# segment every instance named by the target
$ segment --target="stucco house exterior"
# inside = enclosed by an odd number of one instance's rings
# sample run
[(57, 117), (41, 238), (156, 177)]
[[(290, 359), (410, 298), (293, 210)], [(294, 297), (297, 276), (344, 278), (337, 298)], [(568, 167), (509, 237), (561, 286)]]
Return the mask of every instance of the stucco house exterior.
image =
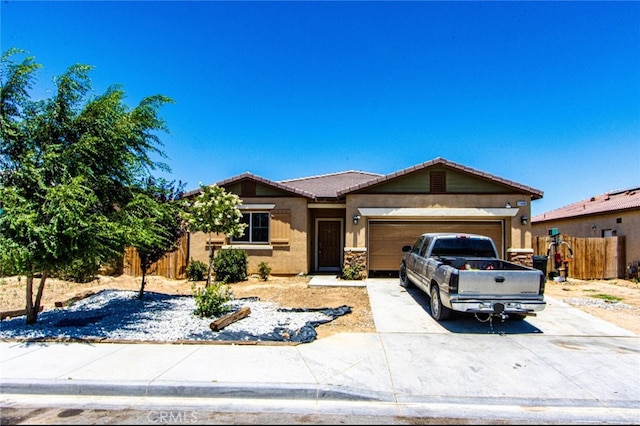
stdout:
[(557, 233), (583, 238), (624, 237), (624, 264), (637, 266), (640, 262), (640, 186), (626, 189), (614, 190), (572, 203), (568, 205), (536, 216), (532, 218), (532, 236), (548, 236), (550, 229), (557, 229)]
[[(273, 275), (285, 275), (323, 273), (340, 273), (346, 264), (359, 264), (364, 277), (397, 273), (402, 254), (402, 246), (413, 244), (418, 235), (425, 232), (448, 232), (477, 233), (492, 236), (503, 258), (531, 265), (532, 254), (531, 243), (530, 205), (533, 200), (542, 198), (543, 193), (539, 190), (441, 158), (431, 160), (387, 175), (358, 171), (348, 171), (281, 181), (273, 181), (247, 172), (215, 183), (241, 198), (244, 221), (249, 225), (242, 239), (231, 239), (215, 234), (211, 240), (215, 249), (243, 248), (248, 253), (250, 273), (255, 273), (260, 262), (267, 262)], [(208, 260), (209, 235), (194, 233), (189, 235), (189, 257), (204, 262)], [(200, 189), (186, 193), (186, 197), (196, 196)]]

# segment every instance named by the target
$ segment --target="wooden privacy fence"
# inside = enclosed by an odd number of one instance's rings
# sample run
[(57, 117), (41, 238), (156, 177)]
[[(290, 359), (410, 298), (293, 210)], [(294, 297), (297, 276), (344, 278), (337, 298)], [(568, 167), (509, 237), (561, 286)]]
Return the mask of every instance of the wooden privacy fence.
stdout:
[[(147, 273), (149, 275), (154, 275), (166, 277), (172, 279), (186, 279), (186, 268), (188, 261), (188, 235), (184, 235), (180, 240), (176, 251), (167, 254), (157, 262), (153, 264)], [(130, 247), (125, 250), (123, 270), (123, 273), (132, 276), (142, 276), (142, 271), (140, 267), (140, 262), (136, 248)]]
[[(571, 259), (568, 247), (564, 244), (559, 245), (563, 260), (569, 260), (568, 267), (568, 277), (580, 279), (603, 279), (624, 278), (626, 272), (625, 267), (624, 236), (593, 238), (581, 238), (562, 235), (560, 241), (566, 242), (573, 251), (573, 258)], [(547, 255), (552, 239), (546, 236), (533, 236), (532, 241), (532, 247), (536, 256)], [(552, 249), (547, 260), (547, 277), (550, 272), (555, 270), (553, 257), (554, 253)]]

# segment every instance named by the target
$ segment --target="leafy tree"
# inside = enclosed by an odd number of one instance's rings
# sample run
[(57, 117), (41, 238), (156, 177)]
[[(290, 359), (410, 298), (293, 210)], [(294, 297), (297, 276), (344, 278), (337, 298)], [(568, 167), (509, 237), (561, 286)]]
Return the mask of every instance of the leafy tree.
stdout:
[(127, 235), (128, 245), (136, 248), (142, 272), (142, 280), (138, 298), (142, 299), (144, 294), (145, 278), (151, 266), (166, 254), (175, 251), (181, 238), (186, 232), (186, 225), (183, 219), (184, 204), (181, 198), (183, 191), (183, 186), (180, 182), (176, 187), (174, 182), (169, 182), (164, 179), (149, 178), (146, 187), (135, 194), (133, 199), (123, 210), (123, 214), (131, 232)]
[(238, 196), (227, 192), (222, 188), (216, 185), (206, 186), (201, 185), (201, 192), (192, 202), (188, 210), (187, 221), (189, 230), (203, 232), (209, 234), (209, 260), (207, 281), (206, 286), (211, 285), (211, 274), (214, 256), (213, 244), (211, 242), (212, 233), (224, 234), (228, 237), (239, 237), (243, 235), (246, 224), (241, 222), (242, 214), (239, 209), (242, 202)]
[[(165, 164), (152, 160), (152, 154), (164, 158), (159, 138), (154, 132), (167, 130), (164, 121), (158, 117), (158, 108), (172, 100), (160, 94), (143, 99), (138, 106), (130, 110), (123, 102), (125, 94), (119, 86), (112, 86), (103, 95), (88, 97), (91, 88), (89, 76), (90, 65), (74, 65), (54, 81), (56, 90), (52, 98), (33, 102), (29, 95), (39, 65), (31, 56), (17, 63), (14, 56), (26, 53), (17, 49), (11, 49), (1, 55), (0, 118), (0, 242), (0, 262), (26, 278), (26, 323), (32, 324), (36, 322), (47, 277), (78, 262), (102, 264), (122, 255), (130, 231), (122, 213), (123, 207), (132, 202), (145, 181), (156, 168), (169, 169)], [(33, 286), (35, 278), (41, 278), (34, 299)]]

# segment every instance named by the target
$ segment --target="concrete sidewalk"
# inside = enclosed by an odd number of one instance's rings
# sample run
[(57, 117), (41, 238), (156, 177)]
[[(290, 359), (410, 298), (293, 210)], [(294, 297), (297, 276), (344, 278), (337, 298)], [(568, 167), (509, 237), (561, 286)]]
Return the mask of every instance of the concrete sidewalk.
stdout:
[(439, 324), (429, 316), (428, 299), (418, 290), (401, 288), (395, 279), (367, 279), (366, 283), (377, 332), (340, 334), (300, 345), (160, 344), (0, 343), (0, 378), (2, 406), (20, 395), (117, 396), (144, 398), (186, 398), (255, 399), (309, 401), (317, 411), (326, 403), (353, 402), (378, 414), (382, 410), (408, 416), (424, 414), (424, 410), (495, 410), (535, 411), (540, 421), (562, 418), (568, 422), (600, 420), (613, 423), (640, 424), (640, 336), (594, 317), (559, 301), (547, 297), (548, 307), (538, 317), (517, 321), (482, 323), (470, 316)]

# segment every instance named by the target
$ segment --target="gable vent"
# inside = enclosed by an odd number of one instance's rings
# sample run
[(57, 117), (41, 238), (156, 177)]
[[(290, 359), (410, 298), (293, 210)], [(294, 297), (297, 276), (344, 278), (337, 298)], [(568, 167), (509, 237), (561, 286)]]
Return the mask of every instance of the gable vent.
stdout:
[(445, 172), (430, 172), (430, 193), (446, 193), (446, 176)]
[(244, 197), (251, 197), (256, 196), (256, 183), (253, 181), (247, 180), (245, 180), (241, 182), (241, 196)]

